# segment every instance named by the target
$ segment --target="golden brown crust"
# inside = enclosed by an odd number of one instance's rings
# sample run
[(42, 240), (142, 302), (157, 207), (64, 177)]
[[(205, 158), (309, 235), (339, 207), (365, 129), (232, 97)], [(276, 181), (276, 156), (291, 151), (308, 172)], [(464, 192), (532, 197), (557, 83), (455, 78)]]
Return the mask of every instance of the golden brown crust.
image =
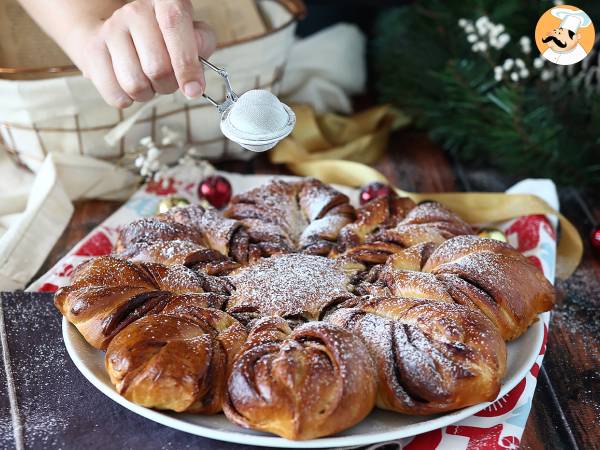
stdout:
[(406, 270), (420, 272), (432, 253), (435, 249), (437, 245), (432, 242), (423, 242), (399, 251), (395, 254), (391, 255), (386, 262), (395, 269), (402, 270)]
[(289, 182), (281, 180), (273, 180), (265, 185), (238, 195), (234, 196), (224, 214), (228, 217), (239, 220), (248, 234), (255, 256), (269, 256), (283, 253), (300, 252), (322, 255), (327, 255), (335, 243), (340, 229), (354, 219), (354, 209), (349, 203), (348, 197), (331, 187), (315, 179), (308, 178), (297, 181)]
[(406, 247), (410, 247), (425, 242), (432, 242), (435, 244), (439, 244), (452, 237), (462, 235), (469, 235), (474, 233), (474, 230), (456, 214), (436, 202), (425, 202), (420, 204), (407, 213), (405, 218), (394, 227), (383, 231), (374, 235), (371, 239), (388, 241), (398, 243)]
[(163, 220), (158, 217), (150, 217), (136, 220), (122, 227), (119, 231), (119, 235), (115, 244), (114, 252), (118, 254), (125, 252), (133, 245), (147, 244), (152, 244), (160, 241), (181, 240), (189, 241), (195, 243), (200, 246), (206, 246), (206, 241), (199, 231), (188, 226), (177, 222)]
[(456, 302), (480, 309), (500, 330), (505, 340), (510, 340), (522, 335), (536, 318), (538, 314), (551, 309), (555, 301), (554, 288), (546, 279), (541, 271), (510, 245), (496, 240), (469, 236), (460, 236), (447, 241), (439, 246), (430, 257), (423, 269), (436, 275), (447, 287)]
[[(358, 219), (346, 196), (316, 180), (306, 179), (295, 182), (276, 181), (235, 197), (225, 214), (195, 206), (174, 209), (150, 219), (139, 220), (121, 230), (116, 250), (129, 261), (111, 256), (93, 259), (74, 270), (71, 285), (56, 292), (55, 305), (93, 347), (108, 349), (106, 363), (111, 379), (126, 398), (149, 407), (204, 413), (218, 412), (228, 390), (227, 417), (238, 424), (293, 439), (305, 439), (335, 433), (358, 422), (371, 410), (375, 395), (375, 377), (379, 380), (378, 406), (411, 414), (435, 414), (494, 399), (505, 369), (506, 349), (503, 341), (520, 336), (537, 316), (553, 306), (555, 292), (539, 270), (507, 243), (470, 236), (474, 231), (456, 215), (434, 202), (415, 205), (411, 200), (393, 195), (376, 199), (358, 209)], [(249, 323), (253, 330), (247, 340), (243, 324)], [(229, 385), (225, 382), (239, 353)], [(377, 364), (375, 374), (369, 353)]]
[(251, 331), (247, 343), (235, 364), (228, 385), (224, 412), (231, 421), (245, 427), (277, 434), (288, 439), (303, 440), (332, 434), (348, 428), (361, 421), (374, 407), (376, 391), (375, 373), (370, 356), (361, 341), (346, 330), (324, 322), (315, 322), (303, 325), (292, 331), (282, 319), (273, 317), (259, 320)]
[(105, 349), (113, 337), (121, 330), (142, 317), (158, 313), (170, 302), (182, 295), (191, 296), (200, 306), (220, 307), (224, 301), (224, 297), (219, 295), (204, 293), (209, 284), (206, 278), (182, 266), (165, 267), (154, 264), (139, 264), (108, 256), (93, 259), (81, 265), (75, 272), (72, 279), (72, 284), (57, 291), (54, 300), (56, 306), (67, 319), (76, 326), (88, 343), (96, 348)]
[(153, 243), (139, 243), (133, 244), (124, 251), (119, 254), (120, 257), (136, 262), (160, 263), (168, 266), (175, 265), (183, 265), (203, 272), (209, 275), (222, 275), (227, 274), (233, 270), (240, 267), (240, 264), (217, 251), (202, 246), (191, 241), (181, 240), (173, 240), (169, 241), (160, 241)]
[(450, 303), (454, 302), (446, 286), (433, 275), (429, 273), (403, 270), (395, 268), (394, 260), (390, 260), (385, 265), (372, 269), (373, 274), (366, 282), (360, 283), (356, 290), (358, 295), (390, 296), (394, 297), (423, 298)]
[(368, 202), (356, 210), (357, 217), (356, 221), (348, 225), (341, 231), (338, 245), (336, 251), (341, 253), (351, 248), (368, 241), (369, 236), (382, 229), (393, 228), (417, 205), (411, 199), (398, 197), (394, 192), (386, 196), (378, 197)]
[(317, 256), (301, 254), (288, 254), (265, 258), (250, 266), (239, 270), (229, 278), (235, 289), (227, 305), (227, 311), (236, 316), (237, 313), (255, 313), (259, 317), (267, 315), (274, 315), (286, 318), (300, 319), (304, 321), (319, 320), (323, 311), (328, 307), (352, 296), (352, 277), (365, 266), (356, 263), (330, 259)]
[(422, 244), (437, 245), (454, 236), (466, 234), (473, 234), (473, 229), (457, 215), (445, 208), (437, 202), (426, 202), (416, 205), (408, 198), (400, 198), (393, 192), (388, 195), (374, 199), (367, 203), (357, 210), (358, 219), (353, 223), (346, 226), (340, 231), (340, 238), (337, 246), (331, 255), (335, 257), (342, 255), (354, 258), (362, 262), (372, 264), (380, 264), (385, 263), (390, 255), (402, 253), (404, 249)]
[(329, 321), (355, 333), (366, 343), (375, 363), (378, 376), (378, 407), (408, 414), (423, 415), (444, 412), (495, 399), (499, 392), (502, 378), (506, 369), (506, 347), (498, 331), (488, 319), (477, 311), (457, 304), (425, 299), (389, 297), (373, 297), (354, 301), (350, 308), (341, 308), (328, 317)]
[(160, 314), (145, 317), (133, 323), (116, 335), (108, 347), (106, 354), (106, 367), (112, 382), (119, 393), (129, 400), (146, 407), (184, 412), (212, 414), (221, 411), (225, 393), (225, 386), (234, 360), (246, 337), (245, 328), (225, 312), (199, 306), (188, 299), (170, 303)]
[[(207, 253), (219, 258), (215, 252), (221, 254), (219, 270), (209, 266), (208, 272), (217, 273), (225, 273), (228, 266), (235, 268), (235, 262), (246, 263), (249, 257), (249, 248), (248, 237), (240, 222), (224, 217), (214, 209), (205, 209), (194, 204), (184, 207), (177, 207), (151, 218), (140, 219), (121, 228), (114, 250), (117, 255), (126, 258), (133, 258), (139, 261), (160, 263), (168, 265), (181, 263), (191, 265), (207, 259)], [(173, 257), (175, 251), (180, 254)]]
[(231, 246), (233, 236), (241, 229), (242, 225), (239, 221), (233, 220), (225, 217), (218, 211), (214, 209), (205, 209), (196, 205), (173, 208), (163, 214), (156, 216), (161, 220), (172, 222), (179, 223), (196, 230), (202, 235), (207, 247), (227, 256), (231, 255), (232, 251)]

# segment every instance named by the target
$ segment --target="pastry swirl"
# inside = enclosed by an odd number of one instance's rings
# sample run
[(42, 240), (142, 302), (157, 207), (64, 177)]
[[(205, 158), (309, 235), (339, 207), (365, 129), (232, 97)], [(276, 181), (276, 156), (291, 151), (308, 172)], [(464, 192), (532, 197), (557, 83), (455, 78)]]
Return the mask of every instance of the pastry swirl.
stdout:
[(147, 316), (131, 324), (112, 339), (106, 351), (106, 366), (111, 380), (119, 393), (132, 402), (148, 407), (183, 412), (213, 414), (221, 411), (224, 399), (225, 387), (233, 362), (245, 340), (246, 334), (245, 328), (229, 315), (216, 309), (202, 307), (188, 298), (181, 298), (171, 302), (158, 314)]
[[(90, 345), (96, 348), (105, 349), (114, 336), (130, 324), (145, 316), (160, 313), (170, 302), (182, 299), (192, 299), (200, 306), (220, 308), (226, 299), (221, 294), (227, 291), (225, 281), (204, 276), (183, 266), (167, 267), (155, 264), (134, 263), (109, 256), (103, 256), (88, 261), (77, 268), (72, 276), (71, 285), (60, 289), (55, 293), (54, 302), (56, 307), (79, 331)], [(219, 293), (206, 293), (207, 289), (214, 289)]]
[(422, 244), (438, 245), (451, 237), (474, 233), (472, 228), (457, 215), (436, 202), (423, 202), (418, 205), (408, 198), (401, 198), (392, 191), (389, 195), (371, 200), (357, 210), (357, 221), (344, 227), (340, 232), (339, 242), (334, 252), (334, 256), (343, 255), (370, 264), (380, 264), (385, 263), (390, 255), (401, 253), (405, 249)]
[(494, 400), (499, 392), (502, 378), (506, 369), (506, 347), (500, 333), (488, 319), (476, 310), (453, 303), (419, 298), (383, 297), (363, 297), (336, 311), (327, 320), (353, 332), (365, 342), (376, 365), (378, 380), (377, 407), (414, 415), (425, 415), (453, 410), (481, 402)]
[(326, 256), (334, 246), (340, 230), (354, 219), (354, 208), (350, 205), (348, 197), (329, 186), (315, 179), (307, 178), (300, 181), (290, 182), (276, 179), (265, 185), (234, 196), (229, 207), (225, 211), (225, 216), (241, 221), (248, 234), (251, 246), (258, 256), (269, 256), (282, 253), (299, 252)]
[(359, 423), (375, 406), (407, 414), (425, 415), (446, 412), (496, 398), (506, 369), (506, 342), (523, 334), (540, 313), (553, 308), (554, 290), (541, 271), (507, 243), (473, 236), (473, 229), (458, 216), (434, 201), (420, 204), (393, 194), (373, 200), (355, 211), (346, 196), (315, 179), (292, 181), (277, 180), (234, 197), (225, 213), (190, 205), (122, 227), (114, 255), (88, 260), (74, 271), (70, 285), (57, 291), (54, 304), (92, 346), (106, 350), (106, 367), (117, 390), (131, 401), (152, 408), (210, 414), (223, 410), (230, 420), (245, 427), (274, 433), (290, 439), (310, 439), (335, 433)]
[(493, 239), (481, 238), (474, 236), (459, 236), (442, 243), (432, 254), (424, 265), (423, 270), (431, 273), (444, 283), (455, 301), (481, 310), (495, 325), (501, 332), (505, 340), (511, 340), (523, 334), (540, 313), (549, 310), (553, 307), (555, 298), (554, 289), (541, 271), (510, 245)]
[(168, 265), (175, 264), (182, 264), (199, 268), (210, 274), (220, 275), (238, 267), (240, 263), (247, 263), (250, 256), (248, 237), (240, 222), (226, 218), (216, 211), (195, 205), (184, 207), (177, 207), (155, 217), (139, 219), (121, 228), (114, 250), (117, 256), (144, 262), (154, 262)]
[(276, 317), (258, 319), (252, 328), (247, 341), (234, 365), (228, 385), (224, 412), (231, 421), (247, 428), (271, 432), (289, 439), (310, 439), (335, 433), (347, 428), (361, 421), (374, 407), (376, 392), (376, 376), (370, 356), (364, 344), (351, 333), (337, 326), (323, 322), (314, 322), (302, 325), (292, 331), (283, 319)]
[(254, 313), (256, 317), (269, 316), (273, 315), (303, 321), (319, 320), (327, 309), (353, 296), (353, 277), (365, 266), (349, 261), (335, 260), (312, 255), (297, 254), (271, 256), (232, 274), (229, 278), (234, 288), (226, 306), (227, 311), (235, 316), (239, 313)]

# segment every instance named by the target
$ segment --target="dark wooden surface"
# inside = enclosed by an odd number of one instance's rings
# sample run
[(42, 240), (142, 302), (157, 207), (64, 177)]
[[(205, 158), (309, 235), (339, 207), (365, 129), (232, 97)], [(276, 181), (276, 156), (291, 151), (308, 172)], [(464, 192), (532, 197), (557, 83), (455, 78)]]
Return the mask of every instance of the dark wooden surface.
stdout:
[[(521, 444), (523, 449), (589, 449), (600, 448), (600, 256), (593, 253), (587, 239), (591, 229), (600, 222), (600, 199), (584, 194), (574, 188), (559, 189), (562, 212), (576, 224), (584, 240), (585, 252), (582, 263), (571, 279), (557, 282), (558, 304), (552, 318), (547, 350), (533, 403), (533, 407)], [(501, 175), (492, 170), (468, 169), (459, 164), (420, 134), (408, 131), (393, 135), (388, 154), (376, 165), (396, 186), (411, 191), (465, 191), (469, 190), (502, 191), (516, 180), (510, 176)], [(69, 226), (41, 269), (40, 275), (47, 270), (94, 227), (120, 206), (118, 202), (85, 201), (76, 203), (75, 213)], [(221, 169), (246, 173), (285, 173), (284, 168), (272, 166), (263, 155), (253, 161), (224, 163), (219, 165)]]

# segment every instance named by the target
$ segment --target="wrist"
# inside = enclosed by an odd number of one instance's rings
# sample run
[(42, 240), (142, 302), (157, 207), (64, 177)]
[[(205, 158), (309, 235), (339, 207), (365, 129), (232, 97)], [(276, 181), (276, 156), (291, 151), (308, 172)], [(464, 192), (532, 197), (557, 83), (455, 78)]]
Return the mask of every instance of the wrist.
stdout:
[(58, 29), (65, 31), (54, 37), (73, 62), (83, 71), (86, 58), (87, 51), (94, 40), (98, 39), (100, 29), (106, 20), (111, 17), (114, 12), (126, 3), (121, 0), (107, 0), (98, 5), (97, 1), (92, 1), (81, 8), (73, 11), (69, 15), (63, 16), (63, 22)]

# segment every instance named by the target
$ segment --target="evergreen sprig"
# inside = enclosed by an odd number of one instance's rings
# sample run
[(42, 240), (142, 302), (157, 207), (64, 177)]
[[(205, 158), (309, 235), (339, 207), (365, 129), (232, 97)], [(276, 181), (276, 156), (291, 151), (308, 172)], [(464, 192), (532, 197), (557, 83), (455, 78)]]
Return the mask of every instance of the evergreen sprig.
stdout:
[[(507, 172), (529, 176), (548, 177), (564, 185), (576, 184), (600, 188), (600, 96), (596, 93), (584, 93), (570, 85), (568, 78), (560, 82), (542, 79), (541, 70), (534, 69), (533, 61), (538, 52), (533, 42), (531, 53), (525, 55), (519, 45), (520, 36), (528, 36), (533, 40), (533, 28), (544, 11), (553, 6), (552, 2), (509, 0), (501, 2), (489, 0), (423, 0), (387, 11), (378, 19), (376, 37), (373, 43), (375, 69), (378, 77), (376, 85), (381, 101), (394, 103), (413, 115), (418, 126), (427, 130), (432, 138), (464, 160), (493, 165)], [(484, 15), (497, 24), (502, 22), (512, 39), (504, 48), (489, 48), (483, 52), (474, 52), (462, 28), (458, 24), (459, 18), (474, 20)], [(496, 81), (493, 70), (508, 58), (522, 58), (530, 71), (528, 76), (514, 82), (510, 78)], [(581, 5), (592, 18), (600, 18), (600, 5)], [(548, 62), (543, 70), (553, 70)]]

